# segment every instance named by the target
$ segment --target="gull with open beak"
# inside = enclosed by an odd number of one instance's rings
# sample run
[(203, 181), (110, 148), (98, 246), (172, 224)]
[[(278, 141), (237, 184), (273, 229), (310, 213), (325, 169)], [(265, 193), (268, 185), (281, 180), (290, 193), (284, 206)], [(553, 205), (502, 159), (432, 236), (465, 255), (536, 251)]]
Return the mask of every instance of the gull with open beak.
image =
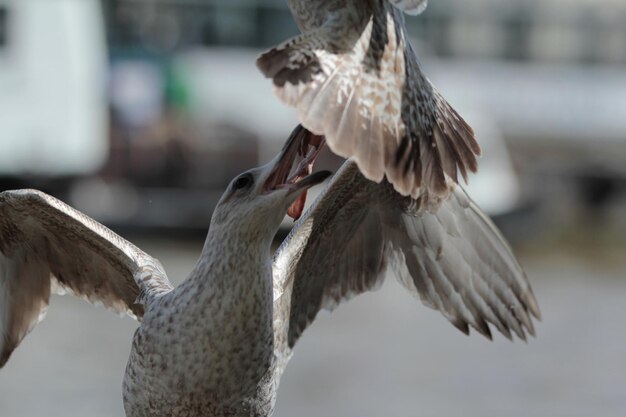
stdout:
[[(352, 296), (378, 287), (391, 271), (409, 291), (440, 312), (458, 328), (467, 333), (470, 327), (491, 338), (489, 323), (509, 338), (535, 334), (531, 316), (539, 317), (539, 311), (527, 279), (502, 236), (459, 187), (455, 188), (436, 213), (425, 211), (419, 200), (400, 196), (388, 182), (375, 183), (365, 179), (353, 161), (346, 162), (310, 209), (302, 216), (305, 190), (326, 180), (330, 172), (310, 172), (324, 141), (298, 126), (277, 158), (266, 166), (243, 173), (232, 181), (215, 209), (202, 253), (193, 271), (181, 285), (173, 289), (160, 263), (110, 230), (51, 196), (35, 190), (8, 191), (0, 194), (0, 367), (26, 334), (44, 317), (51, 293), (68, 292), (139, 319), (123, 383), (124, 406), (128, 417), (188, 417), (269, 416), (273, 412), (279, 381), (299, 337), (321, 309), (333, 307)], [(285, 213), (301, 218), (272, 257), (271, 243)]]

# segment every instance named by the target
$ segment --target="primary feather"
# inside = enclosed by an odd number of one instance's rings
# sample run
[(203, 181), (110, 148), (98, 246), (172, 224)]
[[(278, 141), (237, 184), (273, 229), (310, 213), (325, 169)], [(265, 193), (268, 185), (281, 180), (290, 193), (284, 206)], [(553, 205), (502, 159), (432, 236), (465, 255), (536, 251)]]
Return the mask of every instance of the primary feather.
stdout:
[(259, 69), (273, 81), (276, 94), (281, 100), (297, 109), (301, 124), (315, 134), (324, 135), (331, 150), (342, 157), (353, 158), (365, 177), (378, 183), (386, 178), (401, 195), (438, 199), (448, 194), (447, 177), (457, 182), (459, 173), (466, 181), (468, 172), (476, 171), (480, 148), (470, 127), (441, 95), (424, 75), (409, 41), (401, 11), (419, 13), (426, 7), (426, 0), (290, 0), (289, 4), (302, 34), (263, 54), (257, 61)]
[(274, 260), (274, 294), (277, 320), (289, 323), (287, 333), (281, 340), (289, 350), (321, 309), (333, 309), (343, 301), (361, 293), (378, 288), (389, 274), (395, 275), (406, 289), (428, 306), (438, 310), (454, 325), (467, 334), (470, 326), (491, 339), (490, 323), (509, 339), (513, 333), (522, 339), (535, 332), (531, 317), (540, 318), (539, 310), (527, 278), (508, 245), (495, 226), (470, 199), (460, 186), (452, 184), (449, 195), (435, 211), (421, 201), (398, 195), (387, 181), (377, 184), (366, 179), (353, 162), (347, 161), (335, 176), (325, 191), (295, 227), (276, 253)]

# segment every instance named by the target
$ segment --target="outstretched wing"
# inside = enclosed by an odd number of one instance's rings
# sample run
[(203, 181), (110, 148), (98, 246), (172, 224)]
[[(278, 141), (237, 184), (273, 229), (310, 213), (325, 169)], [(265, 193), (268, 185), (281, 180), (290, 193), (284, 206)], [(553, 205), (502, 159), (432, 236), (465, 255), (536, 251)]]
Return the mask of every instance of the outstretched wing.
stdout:
[(365, 179), (353, 162), (347, 162), (335, 176), (327, 189), (305, 216), (299, 222), (274, 257), (276, 319), (288, 324), (288, 334), (284, 335), (290, 349), (321, 309), (332, 309), (344, 300), (382, 285), (389, 265), (405, 288), (429, 306), (440, 311), (459, 329), (468, 334), (470, 326), (491, 339), (489, 322), (507, 337), (511, 339), (511, 331), (524, 340), (527, 332), (535, 335), (530, 314), (539, 318), (539, 309), (525, 275), (508, 245), (494, 225), (467, 196), (460, 186), (453, 186), (450, 194), (436, 211), (430, 213), (416, 200), (398, 195), (388, 182), (377, 184)]
[(53, 197), (37, 190), (18, 190), (0, 193), (0, 368), (5, 364), (14, 349), (28, 332), (44, 317), (51, 292), (58, 293), (70, 292), (91, 302), (137, 318), (142, 318), (144, 307), (151, 298), (167, 292), (172, 288), (162, 267), (158, 261), (97, 222)]

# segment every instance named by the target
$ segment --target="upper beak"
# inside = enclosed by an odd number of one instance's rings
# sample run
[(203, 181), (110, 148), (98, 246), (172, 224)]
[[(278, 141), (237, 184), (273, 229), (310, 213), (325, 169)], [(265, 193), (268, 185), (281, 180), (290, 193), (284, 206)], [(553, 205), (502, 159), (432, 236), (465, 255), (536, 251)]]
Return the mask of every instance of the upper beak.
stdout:
[[(306, 190), (311, 187), (322, 182), (332, 174), (328, 171), (323, 171), (312, 173), (313, 164), (324, 144), (324, 138), (310, 132), (299, 124), (291, 134), (277, 158), (270, 164), (271, 170), (263, 186), (263, 191), (267, 192), (278, 189), (289, 188), (289, 195), (295, 194), (298, 196), (288, 209), (288, 215), (296, 219), (300, 217), (303, 211), (306, 199)], [(293, 174), (289, 176), (295, 160), (299, 154), (303, 158), (298, 164)]]
[(286, 182), (294, 161), (298, 153), (299, 146), (306, 136), (306, 131), (300, 124), (291, 134), (282, 149), (279, 155), (271, 162), (272, 168), (263, 187), (264, 192), (269, 191)]
[[(323, 137), (315, 135), (300, 125), (298, 125), (291, 134), (280, 153), (271, 164), (272, 168), (263, 186), (264, 192), (279, 188), (284, 188), (285, 185), (294, 184), (301, 184), (300, 188), (308, 188), (322, 181), (328, 177), (327, 175), (319, 181), (308, 184), (311, 181), (321, 178), (321, 176), (317, 176), (310, 180), (303, 182), (311, 173), (313, 164), (324, 144)], [(298, 155), (303, 157), (293, 174), (289, 177), (293, 165), (295, 160)]]

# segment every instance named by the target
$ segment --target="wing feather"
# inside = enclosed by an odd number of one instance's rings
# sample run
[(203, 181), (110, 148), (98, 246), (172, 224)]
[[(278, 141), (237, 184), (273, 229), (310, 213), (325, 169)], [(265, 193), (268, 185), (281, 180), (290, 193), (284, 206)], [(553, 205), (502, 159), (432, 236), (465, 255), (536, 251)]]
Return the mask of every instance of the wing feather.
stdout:
[(162, 267), (158, 261), (92, 219), (51, 196), (36, 190), (18, 190), (0, 193), (0, 368), (4, 365), (11, 353), (27, 333), (44, 317), (51, 293), (70, 292), (95, 304), (100, 304), (119, 313), (126, 313), (136, 318), (141, 318), (145, 307), (153, 298), (168, 292), (172, 288)]
[(363, 176), (354, 162), (347, 161), (311, 208), (300, 220), (274, 256), (275, 307), (276, 319), (288, 333), (277, 338), (286, 343), (285, 349), (290, 350), (321, 309), (333, 309), (341, 302), (361, 293), (378, 288), (383, 282), (389, 266), (404, 287), (429, 307), (439, 310), (456, 327), (467, 334), (472, 327), (491, 340), (490, 324), (510, 340), (512, 333), (525, 340), (527, 334), (535, 335), (532, 317), (540, 318), (539, 310), (527, 278), (507, 243), (493, 224), (468, 197), (460, 186), (453, 185), (449, 194), (436, 209), (421, 201), (399, 195), (388, 182), (374, 183)]
[(289, 2), (293, 14), (304, 33), (261, 55), (256, 63), (265, 76), (273, 80), (275, 94), (284, 102), (296, 108), (302, 125), (317, 135), (324, 135), (331, 150), (339, 156), (354, 159), (365, 177), (378, 183), (386, 177), (402, 195), (417, 198), (430, 195), (433, 200), (444, 198), (448, 191), (446, 177), (457, 181), (458, 171), (466, 180), (468, 171), (476, 171), (480, 149), (471, 128), (441, 95), (424, 75), (408, 39), (401, 10), (416, 14), (426, 8), (426, 0), (398, 0), (369, 2), (344, 0), (332, 2), (293, 0)]

